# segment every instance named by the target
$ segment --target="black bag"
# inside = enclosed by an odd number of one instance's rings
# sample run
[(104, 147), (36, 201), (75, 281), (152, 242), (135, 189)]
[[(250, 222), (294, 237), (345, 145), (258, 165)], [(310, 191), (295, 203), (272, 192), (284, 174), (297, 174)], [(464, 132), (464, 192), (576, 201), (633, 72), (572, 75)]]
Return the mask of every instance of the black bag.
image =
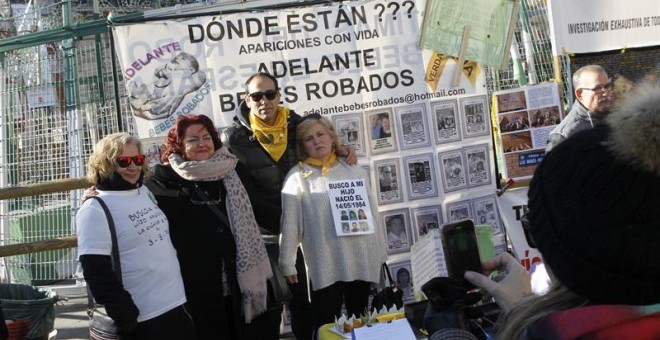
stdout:
[[(88, 297), (88, 308), (90, 339), (99, 340), (118, 340), (119, 336), (113, 319), (109, 317), (103, 307), (95, 303), (91, 292), (88, 285), (87, 289)], [(121, 265), (119, 255), (116, 232), (114, 222), (107, 206), (101, 198), (94, 196), (91, 199), (96, 199), (103, 209), (107, 219), (110, 231), (112, 244), (112, 261), (118, 281), (122, 283)]]
[(268, 283), (268, 307), (278, 307), (285, 303), (289, 302), (294, 297), (288, 285), (287, 281), (278, 264), (279, 250), (279, 244), (270, 242), (268, 241), (268, 237), (273, 237), (267, 234), (264, 234), (265, 230), (262, 229), (262, 234), (266, 243), (266, 247), (273, 274)]
[[(279, 237), (270, 233), (263, 228), (260, 228), (260, 232), (264, 241), (266, 248), (273, 275), (268, 281), (267, 294), (268, 292), (267, 301), (268, 307), (278, 307), (294, 298), (289, 288), (285, 277), (282, 273), (278, 263), (279, 251)], [(206, 204), (209, 208), (218, 218), (221, 222), (221, 229), (225, 226), (230, 226), (230, 223), (225, 215), (216, 205)], [(209, 201), (208, 195), (195, 184), (194, 190), (199, 197), (205, 201)], [(228, 235), (232, 235), (231, 231)]]
[(394, 304), (398, 310), (403, 306), (403, 291), (397, 287), (393, 281), (389, 268), (386, 263), (383, 263), (381, 270), (381, 276), (387, 279), (387, 286), (383, 289), (379, 291), (375, 290), (372, 294), (371, 310), (376, 310), (377, 312), (381, 310), (384, 305), (389, 310)]

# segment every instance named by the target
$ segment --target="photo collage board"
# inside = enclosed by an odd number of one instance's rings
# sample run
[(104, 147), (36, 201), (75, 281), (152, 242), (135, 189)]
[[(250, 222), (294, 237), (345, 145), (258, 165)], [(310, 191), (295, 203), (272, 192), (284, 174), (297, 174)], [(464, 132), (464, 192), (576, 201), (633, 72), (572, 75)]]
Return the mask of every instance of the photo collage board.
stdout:
[(502, 155), (502, 163), (498, 168), (502, 173), (502, 178), (518, 180), (531, 178), (537, 166), (543, 158), (549, 134), (563, 119), (558, 85), (554, 82), (495, 92), (495, 108), (497, 124), (496, 140), (500, 141), (496, 145), (498, 154)]
[[(358, 156), (358, 163), (367, 173), (387, 239), (388, 264), (395, 284), (404, 291), (404, 303), (414, 302), (410, 249), (413, 244), (430, 230), (440, 228), (443, 224), (468, 217), (478, 224), (490, 224), (495, 239), (504, 239), (504, 227), (496, 205), (495, 162), (491, 133), (489, 100), (486, 94), (442, 98), (426, 102), (367, 111), (336, 114), (330, 116), (342, 144), (352, 146)], [(503, 251), (505, 246), (501, 244), (499, 251)]]

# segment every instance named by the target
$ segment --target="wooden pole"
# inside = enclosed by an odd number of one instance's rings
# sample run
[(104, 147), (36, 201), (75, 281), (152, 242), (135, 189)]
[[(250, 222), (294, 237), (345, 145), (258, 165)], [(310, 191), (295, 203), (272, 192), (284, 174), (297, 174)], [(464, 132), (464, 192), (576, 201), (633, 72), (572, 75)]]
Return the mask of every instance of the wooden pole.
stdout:
[(453, 87), (457, 87), (460, 83), (461, 74), (463, 73), (463, 64), (465, 60), (465, 56), (469, 42), (470, 33), (471, 27), (470, 25), (465, 25), (459, 51), (456, 70), (452, 84)]
[(0, 200), (12, 199), (21, 197), (34, 196), (52, 193), (67, 191), (82, 189), (90, 187), (92, 185), (83, 177), (81, 178), (75, 178), (56, 180), (35, 184), (25, 186), (4, 188), (0, 189)]
[(0, 257), (5, 257), (39, 252), (77, 247), (77, 237), (74, 235), (47, 240), (33, 242), (0, 246)]

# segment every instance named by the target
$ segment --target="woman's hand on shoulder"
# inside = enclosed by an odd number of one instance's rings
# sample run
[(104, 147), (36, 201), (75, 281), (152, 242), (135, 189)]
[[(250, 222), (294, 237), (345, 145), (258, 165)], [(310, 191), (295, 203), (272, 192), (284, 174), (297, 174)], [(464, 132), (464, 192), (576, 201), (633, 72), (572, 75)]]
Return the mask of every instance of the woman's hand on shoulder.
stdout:
[(358, 158), (355, 149), (350, 145), (346, 146), (343, 146), (337, 149), (337, 155), (343, 157), (345, 157), (347, 162), (349, 165), (353, 165), (357, 164)]
[(484, 274), (488, 275), (495, 270), (504, 271), (505, 276), (501, 281), (497, 282), (486, 276), (480, 273), (470, 271), (466, 271), (464, 278), (476, 286), (483, 289), (491, 295), (502, 309), (506, 311), (523, 298), (531, 293), (531, 281), (529, 273), (518, 262), (514, 257), (507, 253), (501, 253), (490, 260), (482, 263)]
[(95, 186), (93, 186), (84, 190), (83, 194), (81, 198), (81, 203), (87, 200), (88, 198), (93, 197), (98, 195), (98, 192)]
[(290, 284), (298, 283), (297, 273), (293, 275), (287, 275), (286, 278), (287, 282)]

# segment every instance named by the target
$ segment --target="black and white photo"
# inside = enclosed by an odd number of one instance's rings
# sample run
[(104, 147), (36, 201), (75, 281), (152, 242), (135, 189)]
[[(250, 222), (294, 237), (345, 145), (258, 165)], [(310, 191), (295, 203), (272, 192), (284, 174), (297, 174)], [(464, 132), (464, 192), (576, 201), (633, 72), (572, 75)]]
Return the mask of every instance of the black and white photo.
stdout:
[(456, 221), (464, 219), (472, 219), (471, 203), (469, 199), (450, 203), (446, 203), (446, 211), (447, 223)]
[(397, 109), (396, 114), (399, 120), (401, 135), (400, 139), (401, 149), (409, 149), (430, 146), (431, 144), (427, 127), (427, 115), (425, 105), (414, 105), (400, 108)]
[(411, 214), (413, 225), (413, 231), (414, 241), (415, 241), (433, 229), (438, 229), (443, 223), (442, 212), (442, 208), (439, 204), (438, 205), (430, 206), (411, 208)]
[(462, 150), (455, 150), (439, 153), (438, 156), (439, 162), (441, 169), (443, 188), (444, 192), (446, 193), (467, 188), (467, 183), (464, 156)]
[(398, 210), (387, 211), (382, 213), (382, 221), (384, 221), (386, 229), (386, 234), (388, 246), (387, 253), (390, 254), (405, 252), (410, 251), (411, 242), (408, 211), (407, 209), (400, 209)]
[(401, 202), (403, 199), (403, 195), (399, 167), (399, 160), (394, 158), (392, 159), (388, 159), (377, 161), (375, 163), (375, 172), (377, 184), (376, 187), (378, 205), (381, 205), (390, 203)]
[(475, 96), (463, 98), (460, 99), (460, 107), (462, 114), (462, 121), (463, 131), (462, 131), (464, 138), (488, 135), (490, 133), (489, 114), (489, 109), (487, 100), (487, 96), (483, 95)]
[(491, 184), (492, 180), (491, 169), (490, 171), (489, 149), (488, 144), (475, 145), (477, 146), (465, 147), (464, 149), (467, 171), (467, 187), (474, 187)]
[(458, 115), (458, 105), (457, 100), (453, 99), (452, 100), (438, 101), (430, 103), (431, 111), (434, 121), (434, 130), (435, 140), (437, 144), (452, 142), (461, 140), (461, 130), (459, 126), (460, 122)]
[(345, 146), (353, 146), (357, 156), (366, 156), (366, 146), (364, 136), (364, 130), (362, 126), (362, 121), (359, 115), (355, 114), (350, 114), (346, 115), (332, 116), (333, 123), (340, 138), (341, 144)]
[(490, 224), (492, 234), (496, 234), (504, 232), (498, 210), (496, 204), (495, 195), (489, 195), (484, 197), (474, 198), (471, 200), (472, 204), (472, 209), (474, 216), (474, 221), (476, 225), (485, 224)]
[(394, 116), (391, 108), (384, 108), (373, 111), (369, 111), (365, 113), (366, 129), (370, 142), (370, 154), (377, 154), (394, 151), (397, 151), (395, 125)]
[(407, 177), (408, 199), (412, 200), (430, 197), (434, 197), (438, 194), (436, 173), (432, 153), (418, 155), (405, 157), (403, 160), (404, 164), (404, 168), (407, 172)]
[(404, 262), (388, 263), (391, 275), (397, 288), (403, 291), (403, 300), (404, 304), (415, 302), (413, 286), (411, 264), (410, 261), (402, 261)]

